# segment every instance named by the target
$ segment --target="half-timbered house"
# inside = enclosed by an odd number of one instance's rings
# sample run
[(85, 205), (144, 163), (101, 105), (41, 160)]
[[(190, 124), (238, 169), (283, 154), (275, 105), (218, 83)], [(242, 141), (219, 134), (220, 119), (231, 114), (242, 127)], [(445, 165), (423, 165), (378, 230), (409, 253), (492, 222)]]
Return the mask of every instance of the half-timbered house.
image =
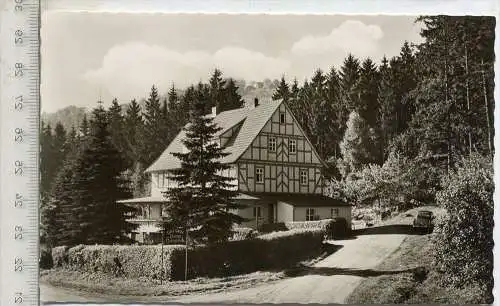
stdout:
[[(215, 141), (229, 153), (222, 161), (232, 166), (223, 175), (233, 178), (232, 182), (239, 194), (235, 200), (245, 204), (246, 208), (238, 210), (238, 214), (250, 220), (241, 226), (258, 228), (265, 223), (296, 221), (308, 221), (338, 217), (345, 217), (350, 227), (351, 219), (351, 205), (323, 195), (324, 182), (322, 172), (325, 163), (318, 154), (287, 105), (281, 101), (266, 101), (259, 104), (257, 100), (253, 106), (217, 113), (214, 108), (211, 115), (221, 130), (215, 137)], [(119, 201), (124, 204), (138, 206), (140, 213), (129, 221), (139, 224), (137, 240), (141, 241), (159, 234), (158, 222), (164, 214), (162, 207), (164, 203), (163, 192), (176, 183), (169, 179), (168, 171), (180, 167), (180, 161), (170, 153), (186, 151), (181, 141), (185, 136), (185, 132), (181, 131), (156, 161), (145, 171), (151, 175), (151, 193), (149, 197)]]

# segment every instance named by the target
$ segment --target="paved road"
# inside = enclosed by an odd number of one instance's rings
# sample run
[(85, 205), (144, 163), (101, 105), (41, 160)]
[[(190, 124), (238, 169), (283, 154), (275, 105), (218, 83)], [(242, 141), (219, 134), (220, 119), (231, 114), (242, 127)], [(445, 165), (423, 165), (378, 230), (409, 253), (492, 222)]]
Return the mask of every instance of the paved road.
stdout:
[(118, 297), (97, 295), (54, 287), (44, 284), (40, 285), (41, 301), (103, 302), (169, 302), (173, 301), (187, 303), (199, 302), (218, 303), (343, 303), (348, 296), (361, 281), (378, 265), (400, 245), (406, 236), (411, 233), (403, 226), (392, 226), (368, 229), (365, 233), (349, 240), (335, 241), (335, 245), (342, 246), (339, 250), (322, 260), (306, 271), (302, 271), (300, 275), (272, 283), (260, 285), (253, 288), (228, 291), (219, 293), (190, 295), (172, 298), (162, 297)]

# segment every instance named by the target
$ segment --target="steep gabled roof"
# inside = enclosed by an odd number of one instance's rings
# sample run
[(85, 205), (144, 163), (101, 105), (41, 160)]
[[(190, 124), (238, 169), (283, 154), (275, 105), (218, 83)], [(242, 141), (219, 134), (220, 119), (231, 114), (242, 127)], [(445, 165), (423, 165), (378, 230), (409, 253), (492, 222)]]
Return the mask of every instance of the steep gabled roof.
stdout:
[[(236, 125), (243, 122), (241, 127), (232, 146), (225, 148), (225, 151), (230, 154), (223, 158), (221, 162), (228, 163), (233, 163), (242, 155), (262, 129), (266, 123), (282, 102), (282, 100), (273, 101), (268, 99), (267, 101), (262, 101), (260, 105), (256, 107), (248, 107), (236, 109), (219, 113), (213, 120), (222, 129), (214, 136), (218, 138), (220, 135)], [(185, 132), (183, 128), (179, 133), (155, 162), (145, 170), (148, 172), (175, 169), (180, 167), (180, 160), (173, 156), (172, 153), (182, 153), (184, 146), (181, 140), (185, 138)]]

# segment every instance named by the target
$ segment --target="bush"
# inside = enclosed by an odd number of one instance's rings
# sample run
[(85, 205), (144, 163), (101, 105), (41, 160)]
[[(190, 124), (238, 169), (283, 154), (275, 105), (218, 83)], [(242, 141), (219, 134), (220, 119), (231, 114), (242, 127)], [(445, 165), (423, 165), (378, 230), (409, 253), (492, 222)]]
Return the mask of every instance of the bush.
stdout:
[(300, 221), (286, 222), (285, 225), (288, 230), (301, 229), (315, 230), (319, 230), (323, 232), (323, 235), (330, 239), (334, 238), (335, 220), (331, 219), (325, 219), (317, 221)]
[(40, 250), (40, 252), (39, 265), (41, 269), (49, 269), (53, 267), (53, 263), (52, 256), (50, 248), (41, 245)]
[[(296, 230), (276, 232), (262, 235), (254, 239), (237, 241), (197, 248), (189, 251), (188, 258), (188, 273), (190, 277), (205, 276), (213, 277), (216, 276), (226, 276), (254, 272), (259, 270), (287, 268), (293, 266), (298, 262), (316, 257), (321, 254), (323, 237), (322, 232), (317, 230), (303, 230)], [(178, 264), (183, 272), (184, 266), (183, 262)], [(178, 279), (183, 279), (183, 275)]]
[(268, 233), (276, 231), (284, 231), (288, 230), (288, 229), (283, 222), (279, 222), (281, 223), (266, 223), (262, 224), (259, 230), (264, 233)]
[(463, 160), (459, 168), (454, 172), (450, 174), (449, 179), (443, 181), (443, 190), (437, 194), (438, 204), (446, 209), (447, 213), (443, 218), (439, 219), (436, 225), (434, 244), (435, 248), (435, 266), (437, 270), (443, 273), (445, 283), (453, 285), (458, 288), (465, 286), (476, 286), (484, 289), (485, 303), (492, 301), (493, 277), (493, 175), (491, 163), (480, 156), (473, 155), (468, 160)]
[(241, 240), (245, 240), (250, 239), (256, 237), (257, 234), (255, 230), (251, 228), (237, 227), (239, 228), (235, 228), (232, 230), (233, 234), (231, 239), (230, 240), (234, 241)]
[[(205, 276), (211, 277), (218, 276), (227, 276), (258, 271), (268, 269), (277, 269), (291, 267), (301, 261), (311, 259), (318, 256), (322, 253), (322, 246), (323, 236), (321, 230), (302, 230), (277, 232), (250, 239), (199, 247), (188, 251), (188, 274), (189, 278)], [(161, 259), (161, 246), (109, 246), (105, 245), (85, 246), (81, 245), (69, 249), (65, 247), (54, 248), (53, 253), (57, 259), (56, 267), (64, 267), (79, 271), (92, 273), (99, 272), (117, 276), (122, 276), (138, 278), (146, 277), (158, 280), (164, 271), (164, 279), (175, 280), (183, 280), (185, 267), (184, 246), (164, 246), (163, 270)]]
[(67, 254), (68, 247), (66, 246), (57, 246), (59, 247), (54, 247), (51, 252), (52, 254), (53, 266), (56, 267), (66, 267), (68, 263), (68, 252)]
[(349, 237), (351, 228), (350, 230), (347, 220), (343, 218), (338, 217), (340, 218), (335, 218), (332, 222), (328, 224), (327, 228), (327, 232), (332, 234), (330, 235), (332, 235), (334, 239), (339, 239)]
[(102, 272), (116, 276), (139, 277), (148, 277), (154, 279), (159, 279), (163, 273), (165, 279), (172, 279), (172, 265), (173, 257), (181, 257), (184, 252), (184, 246), (174, 245), (169, 245), (163, 246), (163, 267), (162, 265), (161, 246), (136, 246), (102, 245), (88, 246), (80, 245), (69, 249), (60, 246), (58, 252), (62, 253), (64, 249), (66, 255), (59, 255), (63, 260), (54, 263), (54, 267), (69, 267), (75, 270), (93, 273), (94, 272)]

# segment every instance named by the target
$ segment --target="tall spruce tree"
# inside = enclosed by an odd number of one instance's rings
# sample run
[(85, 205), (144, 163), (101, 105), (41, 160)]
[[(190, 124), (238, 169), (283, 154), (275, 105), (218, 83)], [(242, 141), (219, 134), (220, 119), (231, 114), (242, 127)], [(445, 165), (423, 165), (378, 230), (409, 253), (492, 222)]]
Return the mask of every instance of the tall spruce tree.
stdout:
[(360, 74), (360, 67), (359, 60), (350, 54), (345, 58), (340, 70), (341, 83), (344, 97), (347, 104), (349, 112), (354, 110), (355, 98), (355, 93), (354, 89), (358, 82)]
[(146, 100), (144, 110), (143, 109), (144, 124), (141, 137), (141, 153), (140, 157), (143, 164), (151, 164), (161, 154), (165, 147), (161, 140), (163, 130), (162, 125), (163, 121), (160, 100), (157, 88), (153, 85), (150, 92), (149, 98)]
[(108, 125), (109, 124), (106, 112), (100, 104), (93, 112), (87, 144), (74, 159), (68, 160), (58, 177), (52, 191), (47, 213), (49, 221), (47, 225), (48, 241), (53, 245), (95, 244), (93, 243), (110, 244), (126, 240), (125, 236), (134, 226), (125, 221), (126, 214), (133, 210), (128, 207), (116, 204), (117, 200), (130, 197), (127, 182), (123, 179), (122, 174), (125, 165), (119, 153), (112, 143)]
[(244, 102), (241, 96), (238, 92), (238, 88), (236, 84), (232, 78), (228, 78), (226, 82), (224, 89), (224, 103), (223, 107), (220, 111), (220, 112), (234, 109), (241, 108), (244, 104)]
[(140, 138), (142, 134), (143, 122), (143, 118), (141, 112), (141, 107), (134, 98), (128, 106), (126, 112), (124, 120), (124, 134), (126, 151), (126, 155), (129, 162), (135, 163), (141, 161), (140, 154), (142, 153), (140, 149), (140, 145), (141, 143)]
[(283, 101), (288, 103), (290, 99), (290, 95), (291, 95), (289, 86), (286, 81), (283, 75), (281, 78), (278, 86), (274, 92), (272, 98), (273, 100), (277, 100), (282, 99)]
[(169, 189), (166, 193), (168, 201), (167, 212), (173, 225), (186, 231), (191, 231), (192, 238), (212, 244), (225, 241), (229, 238), (233, 224), (243, 222), (242, 218), (230, 211), (241, 207), (232, 200), (237, 193), (230, 183), (231, 178), (224, 176), (224, 170), (230, 169), (228, 165), (219, 161), (228, 154), (214, 141), (214, 136), (220, 129), (213, 121), (213, 117), (205, 116), (206, 97), (198, 91), (190, 112), (191, 117), (190, 122), (186, 129), (186, 138), (182, 141), (188, 152), (184, 153), (173, 153), (173, 155), (181, 161), (181, 168), (171, 171), (172, 179), (178, 183), (178, 187)]
[(209, 99), (206, 103), (205, 110), (206, 113), (212, 107), (217, 107), (217, 110), (222, 110), (227, 108), (226, 103), (224, 99), (224, 88), (227, 82), (222, 78), (223, 73), (218, 69), (214, 69), (214, 70), (209, 80)]

